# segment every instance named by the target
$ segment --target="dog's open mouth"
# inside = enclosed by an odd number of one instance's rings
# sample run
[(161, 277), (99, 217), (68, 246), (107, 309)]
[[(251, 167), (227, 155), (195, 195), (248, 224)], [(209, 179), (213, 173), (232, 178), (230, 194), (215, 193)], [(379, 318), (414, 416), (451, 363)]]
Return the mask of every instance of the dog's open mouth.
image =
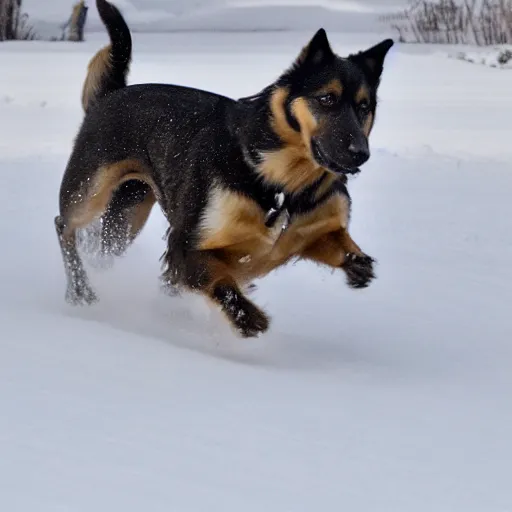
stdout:
[(360, 168), (356, 167), (350, 167), (341, 165), (328, 158), (325, 154), (321, 149), (317, 141), (313, 140), (312, 139), (311, 144), (312, 153), (314, 158), (318, 164), (336, 174), (356, 174), (360, 172)]

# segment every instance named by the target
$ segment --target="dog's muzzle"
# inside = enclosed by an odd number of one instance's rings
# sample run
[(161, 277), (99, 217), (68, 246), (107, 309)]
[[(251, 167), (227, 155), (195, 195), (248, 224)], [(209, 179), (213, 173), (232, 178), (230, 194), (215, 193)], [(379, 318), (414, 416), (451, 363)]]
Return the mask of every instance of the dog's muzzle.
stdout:
[(313, 156), (316, 162), (321, 166), (336, 174), (356, 174), (360, 172), (359, 166), (357, 165), (361, 165), (369, 158), (367, 158), (360, 164), (352, 166), (347, 166), (339, 164), (328, 157), (322, 149), (320, 145), (314, 138), (311, 142), (311, 148)]

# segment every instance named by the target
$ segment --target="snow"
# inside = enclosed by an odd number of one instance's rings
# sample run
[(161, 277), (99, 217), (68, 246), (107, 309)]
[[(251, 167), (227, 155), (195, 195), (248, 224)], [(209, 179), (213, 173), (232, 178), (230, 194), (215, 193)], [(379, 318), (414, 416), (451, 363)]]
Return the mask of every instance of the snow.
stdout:
[(498, 47), (486, 47), (464, 51), (453, 52), (450, 57), (472, 63), (502, 69), (512, 69), (512, 47), (508, 46)]
[[(395, 12), (405, 5), (405, 0), (208, 0), (172, 0), (119, 0), (116, 4), (122, 11), (133, 30), (139, 32), (200, 31), (253, 31), (316, 30), (320, 25), (331, 31), (348, 32), (372, 32), (386, 30), (387, 26), (379, 22), (378, 16), (384, 13)], [(53, 0), (49, 3), (38, 0), (24, 0), (24, 9), (29, 15), (31, 21), (40, 37), (45, 38), (60, 36), (61, 32), (59, 26), (69, 18), (75, 0)], [(93, 0), (89, 0), (88, 23), (86, 29), (89, 33), (103, 30)]]
[[(107, 271), (89, 269), (101, 303), (87, 309), (75, 309), (64, 304), (64, 272), (52, 219), (57, 212), (59, 183), (81, 116), (80, 91), (88, 60), (106, 38), (98, 33), (83, 44), (13, 43), (0, 45), (0, 67), (7, 71), (0, 82), (0, 132), (2, 264), (0, 268), (0, 412), (0, 509), (15, 512), (93, 511), (276, 511), (346, 510), (392, 512), (506, 512), (512, 509), (511, 471), (512, 304), (512, 200), (512, 126), (509, 119), (512, 74), (447, 58), (442, 48), (396, 46), (389, 58), (381, 89), (381, 105), (372, 139), (373, 157), (350, 183), (354, 204), (351, 234), (363, 249), (378, 260), (378, 279), (365, 291), (348, 290), (343, 276), (309, 264), (292, 265), (260, 281), (251, 296), (273, 316), (270, 333), (252, 341), (237, 339), (218, 314), (197, 296), (170, 297), (160, 293), (158, 279), (166, 225), (160, 212), (154, 212), (147, 227), (128, 254)], [(237, 97), (257, 92), (289, 64), (311, 33), (307, 33), (272, 34), (136, 34), (132, 82), (161, 81), (193, 85)], [(333, 46), (344, 54), (378, 42), (371, 36), (339, 33), (332, 36)]]

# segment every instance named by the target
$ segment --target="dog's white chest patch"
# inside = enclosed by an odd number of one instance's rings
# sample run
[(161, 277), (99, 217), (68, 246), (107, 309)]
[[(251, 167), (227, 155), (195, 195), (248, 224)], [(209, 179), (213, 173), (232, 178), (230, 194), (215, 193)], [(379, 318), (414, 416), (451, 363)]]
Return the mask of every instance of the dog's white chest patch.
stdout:
[[(276, 208), (264, 213), (255, 202), (245, 196), (216, 185), (211, 188), (207, 204), (202, 216), (200, 226), (201, 237), (205, 242), (202, 247), (215, 248), (234, 246), (240, 244), (249, 244), (252, 248), (252, 257), (261, 256), (270, 252), (290, 223), (288, 211), (282, 208), (284, 201), (284, 194), (276, 198)], [(269, 223), (269, 215), (273, 216)]]

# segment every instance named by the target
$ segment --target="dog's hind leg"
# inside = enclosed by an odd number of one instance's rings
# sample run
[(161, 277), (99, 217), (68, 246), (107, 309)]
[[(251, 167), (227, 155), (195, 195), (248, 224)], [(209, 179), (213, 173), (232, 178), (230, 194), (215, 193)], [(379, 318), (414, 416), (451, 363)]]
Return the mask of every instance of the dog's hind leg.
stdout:
[(121, 256), (135, 239), (144, 226), (156, 201), (154, 194), (149, 185), (145, 182), (133, 179), (121, 184), (114, 193), (105, 213), (101, 216), (101, 230), (100, 239), (102, 256)]
[(66, 300), (74, 305), (91, 304), (97, 300), (96, 296), (91, 287), (82, 261), (77, 249), (76, 231), (90, 224), (93, 220), (102, 216), (107, 209), (115, 190), (120, 186), (123, 181), (128, 181), (129, 176), (137, 176), (137, 173), (146, 172), (146, 169), (142, 163), (132, 160), (124, 160), (90, 170), (85, 170), (76, 164), (82, 160), (76, 153), (70, 161), (62, 182), (60, 193), (60, 215), (54, 219), (67, 277), (67, 285)]
[(55, 219), (55, 225), (63, 259), (67, 280), (66, 301), (71, 304), (76, 305), (83, 305), (92, 304), (97, 301), (97, 297), (90, 286), (88, 278), (81, 259), (76, 247), (76, 231), (68, 229), (64, 218), (58, 215)]

